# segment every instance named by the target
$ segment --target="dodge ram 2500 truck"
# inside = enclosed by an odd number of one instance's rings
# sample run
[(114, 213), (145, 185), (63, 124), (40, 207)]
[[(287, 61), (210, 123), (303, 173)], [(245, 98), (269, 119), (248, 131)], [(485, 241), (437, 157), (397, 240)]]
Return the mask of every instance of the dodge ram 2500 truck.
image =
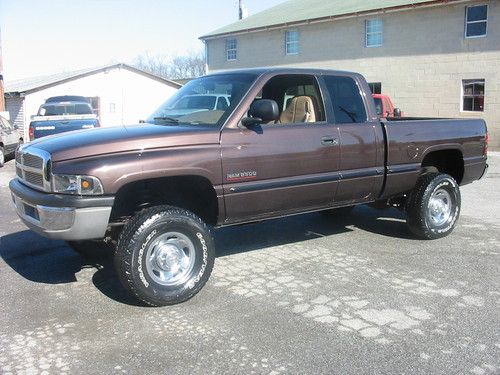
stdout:
[[(389, 123), (377, 116), (373, 99), (365, 79), (359, 74), (339, 71), (277, 68), (243, 70), (213, 74), (190, 81), (147, 119), (148, 123), (136, 126), (95, 129), (56, 135), (24, 145), (16, 154), (17, 177), (9, 183), (17, 214), (29, 228), (47, 237), (66, 240), (77, 250), (100, 243), (89, 240), (102, 240), (115, 245), (115, 267), (124, 287), (144, 303), (155, 306), (179, 303), (195, 295), (205, 284), (213, 268), (215, 256), (214, 243), (209, 228), (239, 224), (307, 212), (335, 209), (374, 202), (397, 206), (406, 212), (409, 229), (421, 239), (433, 239), (449, 235), (459, 218), (461, 200), (459, 186), (481, 178), (487, 169), (487, 135), (485, 121), (478, 119), (403, 119)], [(173, 106), (184, 97), (205, 94), (223, 95), (229, 99), (228, 108), (180, 113)]]

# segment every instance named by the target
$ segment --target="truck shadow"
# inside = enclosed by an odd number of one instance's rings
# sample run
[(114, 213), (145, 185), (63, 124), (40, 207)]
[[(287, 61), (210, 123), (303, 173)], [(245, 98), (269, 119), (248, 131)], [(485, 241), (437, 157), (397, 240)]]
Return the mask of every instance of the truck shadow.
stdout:
[[(262, 249), (268, 247), (279, 246), (352, 231), (353, 226), (366, 231), (388, 236), (408, 239), (412, 238), (398, 210), (378, 211), (368, 207), (356, 207), (351, 214), (343, 216), (326, 216), (314, 213), (267, 221), (249, 225), (224, 228), (214, 230), (217, 257)], [(84, 257), (75, 252), (63, 241), (52, 240), (42, 237), (31, 231), (27, 230), (6, 235), (0, 238), (0, 255), (11, 268), (24, 278), (37, 283), (52, 284), (62, 284), (85, 281), (90, 277), (93, 284), (101, 293), (118, 302), (130, 305), (141, 306), (138, 302), (126, 292), (120, 283), (114, 271), (112, 254), (104, 253), (100, 256)], [(96, 270), (87, 273), (87, 269)]]
[(217, 256), (222, 256), (261, 249), (267, 247), (278, 246), (348, 232), (356, 228), (379, 235), (410, 240), (415, 239), (407, 227), (403, 213), (396, 209), (377, 210), (368, 206), (356, 206), (351, 213), (336, 215), (334, 210), (331, 214), (314, 213), (277, 219), (245, 225), (222, 228), (214, 231), (217, 252)]
[[(141, 305), (123, 289), (114, 271), (112, 254), (106, 253), (93, 257), (84, 257), (74, 251), (63, 241), (52, 240), (42, 237), (31, 231), (26, 230), (7, 235), (0, 238), (0, 255), (7, 264), (20, 275), (26, 279), (37, 283), (50, 284), (64, 284), (78, 282), (86, 282), (89, 277), (96, 288), (102, 293), (113, 300), (130, 305)], [(87, 273), (87, 269), (95, 270)]]

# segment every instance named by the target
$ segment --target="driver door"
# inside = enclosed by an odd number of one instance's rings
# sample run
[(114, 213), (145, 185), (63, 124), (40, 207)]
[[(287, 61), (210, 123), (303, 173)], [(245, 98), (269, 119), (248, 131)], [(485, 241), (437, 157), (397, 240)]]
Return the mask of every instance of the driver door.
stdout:
[[(222, 153), (223, 187), (226, 211), (226, 223), (242, 222), (306, 211), (332, 205), (339, 178), (339, 137), (338, 128), (326, 122), (323, 100), (316, 77), (312, 75), (279, 75), (273, 77), (263, 86), (261, 98), (276, 100), (281, 113), (280, 120), (276, 123), (256, 125), (251, 127), (225, 128), (221, 136)], [(315, 116), (292, 113), (290, 106), (301, 102), (314, 103), (312, 110)]]

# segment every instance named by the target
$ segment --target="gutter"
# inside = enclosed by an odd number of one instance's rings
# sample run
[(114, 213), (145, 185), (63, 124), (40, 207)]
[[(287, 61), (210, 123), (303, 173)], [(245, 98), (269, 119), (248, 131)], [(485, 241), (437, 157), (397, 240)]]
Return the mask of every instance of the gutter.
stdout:
[(198, 37), (199, 40), (206, 41), (221, 38), (221, 37), (242, 35), (255, 32), (266, 31), (313, 24), (341, 20), (363, 16), (375, 15), (398, 12), (406, 10), (410, 10), (418, 8), (427, 8), (455, 4), (466, 3), (471, 1), (469, 0), (434, 0), (424, 3), (415, 3), (399, 6), (375, 9), (359, 12), (355, 12), (339, 15), (328, 16), (311, 19), (289, 22), (278, 24), (238, 30), (233, 32), (226, 32)]

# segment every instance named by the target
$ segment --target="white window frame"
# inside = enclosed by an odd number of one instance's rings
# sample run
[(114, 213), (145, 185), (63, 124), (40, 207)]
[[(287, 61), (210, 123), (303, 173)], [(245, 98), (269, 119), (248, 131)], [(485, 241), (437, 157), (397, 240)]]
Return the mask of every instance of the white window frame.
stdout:
[[(365, 20), (365, 47), (369, 48), (382, 46), (384, 41), (383, 34), (383, 19), (379, 18), (372, 18), (374, 19), (369, 19)], [(381, 35), (380, 36), (380, 44), (373, 44), (369, 45), (368, 43), (369, 35), (375, 35), (377, 34)], [(368, 31), (368, 24), (372, 22), (377, 22), (380, 26), (380, 30), (374, 31)]]
[[(478, 5), (466, 6), (465, 19), (464, 36), (466, 39), (483, 38), (487, 36), (488, 24), (488, 17), (489, 9), (488, 4), (476, 4)], [(486, 19), (482, 20), (474, 21), (468, 21), (468, 12), (470, 8), (478, 7), (481, 6), (486, 6)], [(482, 23), (485, 22), (486, 24), (486, 29), (484, 34), (483, 35), (479, 35), (467, 36), (467, 26), (470, 24), (478, 23)]]
[[(474, 113), (476, 114), (485, 112), (485, 102), (484, 102), (486, 95), (486, 80), (483, 78), (480, 78), (476, 79), (462, 79), (461, 82), (461, 87), (460, 106), (460, 110), (461, 112), (470, 113)], [(477, 82), (481, 82), (481, 80), (484, 86), (483, 101), (483, 111), (465, 110), (464, 107), (464, 88), (465, 84), (469, 84)], [(472, 96), (474, 99), (474, 94)]]
[[(290, 29), (292, 30), (286, 30), (285, 33), (285, 54), (288, 55), (295, 55), (299, 54), (300, 50), (300, 35), (299, 31), (295, 29)], [(292, 52), (290, 52), (289, 47), (291, 46), (296, 46), (296, 51)], [(296, 35), (296, 40), (290, 40), (289, 36), (291, 35)]]
[[(225, 39), (225, 46), (226, 60), (229, 61), (233, 61), (237, 60), (237, 39), (235, 38)], [(235, 57), (232, 57), (233, 53)], [(230, 52), (231, 53), (231, 59), (230, 56)]]

